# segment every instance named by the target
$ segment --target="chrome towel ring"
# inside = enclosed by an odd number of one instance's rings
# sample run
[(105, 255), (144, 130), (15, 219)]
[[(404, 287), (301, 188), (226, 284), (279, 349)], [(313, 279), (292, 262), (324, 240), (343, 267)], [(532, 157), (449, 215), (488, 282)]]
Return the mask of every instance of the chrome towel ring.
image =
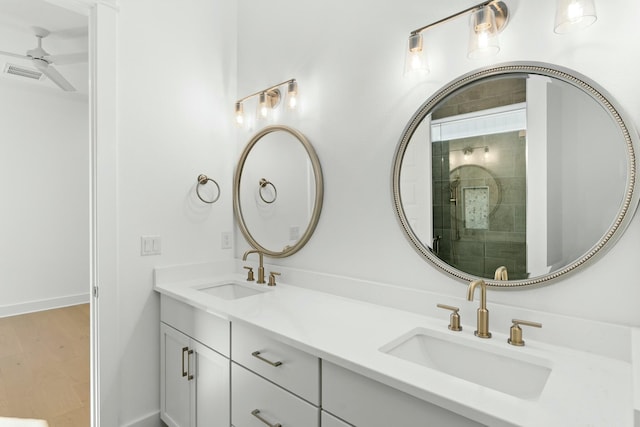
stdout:
[[(259, 195), (262, 200), (263, 201), (268, 204), (274, 203), (277, 198), (277, 190), (273, 183), (272, 183), (264, 178), (262, 178), (259, 182)], [(268, 186), (270, 186), (273, 190), (273, 195), (271, 199), (265, 199), (265, 197), (263, 194), (263, 190)]]
[[(211, 204), (216, 202), (220, 196), (220, 188), (217, 182), (211, 178), (210, 178), (203, 174), (200, 174), (197, 178), (198, 185), (196, 187), (196, 192), (199, 199), (205, 203)], [(212, 182), (216, 186), (217, 192), (216, 197), (212, 200), (208, 200), (204, 199), (200, 193), (200, 186), (205, 186), (208, 182)]]

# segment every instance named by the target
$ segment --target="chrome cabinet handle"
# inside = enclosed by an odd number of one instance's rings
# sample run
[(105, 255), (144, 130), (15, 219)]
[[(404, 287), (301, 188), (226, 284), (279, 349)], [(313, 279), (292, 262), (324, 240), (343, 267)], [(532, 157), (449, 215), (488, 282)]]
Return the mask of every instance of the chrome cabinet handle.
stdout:
[(252, 357), (253, 356), (266, 363), (267, 363), (272, 366), (277, 367), (283, 364), (282, 363), (281, 361), (276, 361), (274, 362), (267, 359), (259, 355), (262, 353), (259, 351), (255, 351), (252, 353)]
[(188, 375), (188, 373), (189, 372), (185, 371), (185, 362), (184, 364), (185, 356), (185, 352), (189, 351), (188, 347), (183, 347), (182, 350), (182, 377), (184, 377)]
[(193, 376), (195, 375), (191, 374), (191, 355), (193, 355), (194, 351), (195, 350), (189, 349), (187, 353), (187, 374), (188, 372), (187, 380), (190, 381), (195, 377)]
[(270, 423), (265, 419), (261, 416), (258, 414), (260, 414), (260, 410), (259, 409), (255, 409), (250, 413), (255, 417), (259, 419), (259, 420), (265, 424), (270, 427), (282, 427), (280, 423), (272, 424)]

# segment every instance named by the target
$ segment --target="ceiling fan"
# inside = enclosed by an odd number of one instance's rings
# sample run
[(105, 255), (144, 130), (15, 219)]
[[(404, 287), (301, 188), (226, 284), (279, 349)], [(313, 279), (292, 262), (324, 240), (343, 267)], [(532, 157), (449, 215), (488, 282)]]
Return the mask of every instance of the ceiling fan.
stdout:
[(43, 28), (37, 27), (33, 27), (34, 32), (37, 39), (37, 47), (27, 51), (26, 55), (18, 54), (10, 52), (0, 51), (0, 55), (10, 56), (30, 60), (34, 66), (60, 88), (65, 91), (74, 91), (76, 90), (62, 75), (52, 64), (62, 65), (78, 63), (87, 61), (87, 53), (78, 53), (55, 55), (51, 55), (42, 48), (42, 39), (48, 36), (50, 32)]

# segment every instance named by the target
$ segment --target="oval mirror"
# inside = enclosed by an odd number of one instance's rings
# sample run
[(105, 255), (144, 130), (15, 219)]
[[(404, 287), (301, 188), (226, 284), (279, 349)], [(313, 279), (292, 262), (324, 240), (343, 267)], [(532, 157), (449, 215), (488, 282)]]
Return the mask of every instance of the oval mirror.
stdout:
[(318, 157), (309, 141), (297, 130), (283, 126), (269, 126), (257, 133), (249, 142), (242, 153), (236, 169), (234, 183), (234, 209), (242, 234), (251, 246), (268, 256), (279, 258), (291, 255), (301, 249), (311, 236), (318, 222), (322, 206), (323, 196), (323, 177)]
[[(413, 116), (403, 132), (394, 159), (392, 185), (395, 206), (402, 229), (416, 250), (434, 265), (457, 279), (467, 281), (483, 278), (489, 285), (509, 287), (540, 284), (555, 279), (578, 268), (610, 246), (630, 221), (638, 202), (638, 196), (634, 191), (636, 176), (635, 146), (637, 135), (610, 96), (588, 79), (569, 70), (536, 63), (512, 63), (473, 72), (453, 81), (426, 101)], [(508, 280), (503, 275), (498, 273), (500, 267), (506, 267)]]

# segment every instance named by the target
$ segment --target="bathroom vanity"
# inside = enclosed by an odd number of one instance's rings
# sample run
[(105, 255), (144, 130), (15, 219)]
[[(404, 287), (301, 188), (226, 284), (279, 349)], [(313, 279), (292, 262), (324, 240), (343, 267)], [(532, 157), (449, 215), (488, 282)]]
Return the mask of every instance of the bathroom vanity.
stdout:
[[(241, 274), (218, 276), (178, 273), (169, 268), (156, 270), (156, 290), (161, 294), (162, 378), (162, 419), (170, 426), (207, 425), (262, 426), (409, 426), (422, 425), (428, 420), (438, 426), (565, 426), (576, 425), (634, 427), (632, 329), (615, 326), (585, 324), (583, 340), (592, 340), (596, 334), (620, 337), (619, 349), (611, 349), (611, 340), (600, 341), (609, 348), (598, 353), (598, 343), (572, 344), (562, 346), (525, 336), (526, 345), (518, 348), (507, 343), (509, 324), (497, 325), (502, 317), (496, 309), (492, 340), (474, 337), (472, 317), (464, 318), (462, 332), (448, 330), (448, 315), (428, 316), (355, 300), (284, 283), (271, 287), (246, 282)], [(558, 321), (541, 313), (538, 319), (551, 325)], [(544, 331), (551, 337), (565, 332), (552, 327)]]

